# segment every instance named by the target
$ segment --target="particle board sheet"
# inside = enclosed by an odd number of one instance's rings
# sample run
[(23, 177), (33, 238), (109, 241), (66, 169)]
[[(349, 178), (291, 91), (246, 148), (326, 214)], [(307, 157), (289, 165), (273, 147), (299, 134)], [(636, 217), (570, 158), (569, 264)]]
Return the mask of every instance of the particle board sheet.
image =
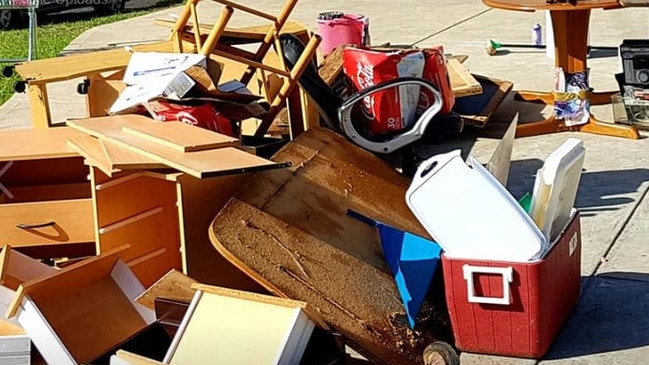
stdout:
[(368, 216), (422, 236), (429, 237), (406, 205), (404, 197), (410, 181), (385, 162), (334, 133), (316, 128), (307, 131), (277, 153), (273, 158), (290, 161), (293, 167), (289, 170), (280, 170), (254, 175), (217, 215), (210, 229), (210, 238), (220, 253), (273, 293), (306, 302), (322, 315), (326, 322), (348, 338), (357, 350), (378, 363), (391, 364), (411, 364), (421, 360), (422, 348), (436, 338), (434, 323), (421, 323), (423, 330), (415, 334), (408, 329), (398, 292), (384, 259), (378, 235), (373, 227), (345, 215), (348, 209), (357, 210)]
[(275, 163), (233, 147), (226, 147), (217, 149), (191, 152), (180, 152), (173, 149), (123, 132), (122, 128), (151, 124), (156, 122), (146, 117), (138, 115), (115, 115), (117, 116), (102, 117), (74, 120), (70, 120), (66, 123), (71, 127), (146, 157), (150, 159), (181, 171), (198, 178), (203, 178), (280, 167), (285, 167), (283, 163)]
[(162, 123), (162, 122), (128, 126), (122, 128), (123, 132), (139, 137), (182, 152), (186, 152), (199, 151), (239, 145), (240, 143), (239, 139), (198, 127), (183, 122), (175, 121)]

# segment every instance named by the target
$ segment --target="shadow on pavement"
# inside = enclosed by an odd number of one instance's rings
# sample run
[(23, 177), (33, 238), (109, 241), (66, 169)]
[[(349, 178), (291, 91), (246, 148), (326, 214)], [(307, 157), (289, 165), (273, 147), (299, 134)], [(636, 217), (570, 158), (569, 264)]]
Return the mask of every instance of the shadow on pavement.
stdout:
[(546, 360), (562, 359), (635, 348), (649, 345), (649, 317), (645, 314), (649, 312), (649, 275), (638, 273), (608, 273), (604, 275), (600, 275), (583, 279), (582, 295), (579, 304), (545, 359)]
[[(575, 205), (580, 211), (583, 217), (593, 216), (598, 212), (620, 209), (623, 205), (633, 203), (636, 199), (624, 195), (638, 191), (643, 183), (649, 180), (649, 169), (638, 168), (634, 169), (598, 171), (594, 172), (584, 171), (581, 177), (579, 190)], [(543, 161), (539, 159), (512, 160), (508, 189), (517, 199), (533, 189), (537, 170), (543, 165)]]
[(621, 205), (635, 202), (633, 198), (621, 196), (620, 195), (639, 191), (641, 186), (644, 182), (649, 181), (649, 169), (641, 168), (621, 170), (613, 170), (593, 172), (583, 172), (580, 184), (580, 190), (576, 202), (576, 206), (580, 211), (583, 217), (591, 216), (602, 211), (619, 209)]

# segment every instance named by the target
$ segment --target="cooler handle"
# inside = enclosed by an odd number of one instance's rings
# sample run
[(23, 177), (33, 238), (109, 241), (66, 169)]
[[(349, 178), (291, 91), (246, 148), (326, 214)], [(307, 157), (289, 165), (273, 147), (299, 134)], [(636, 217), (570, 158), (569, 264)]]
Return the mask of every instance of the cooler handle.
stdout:
[[(468, 302), (473, 303), (507, 305), (511, 304), (510, 282), (511, 284), (513, 276), (513, 267), (489, 267), (473, 266), (466, 264), (463, 267), (463, 276), (467, 283), (467, 290)], [(501, 274), (503, 281), (503, 298), (493, 297), (483, 297), (475, 295), (474, 276), (475, 273), (494, 274)]]

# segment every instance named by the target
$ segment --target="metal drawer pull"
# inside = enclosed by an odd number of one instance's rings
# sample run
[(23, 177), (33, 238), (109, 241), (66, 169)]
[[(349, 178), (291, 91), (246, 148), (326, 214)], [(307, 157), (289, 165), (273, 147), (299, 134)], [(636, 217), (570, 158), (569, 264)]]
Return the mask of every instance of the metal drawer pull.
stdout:
[(57, 223), (54, 221), (50, 221), (48, 222), (31, 224), (19, 223), (15, 224), (17, 228), (26, 229), (30, 229), (41, 228), (46, 227), (53, 226)]

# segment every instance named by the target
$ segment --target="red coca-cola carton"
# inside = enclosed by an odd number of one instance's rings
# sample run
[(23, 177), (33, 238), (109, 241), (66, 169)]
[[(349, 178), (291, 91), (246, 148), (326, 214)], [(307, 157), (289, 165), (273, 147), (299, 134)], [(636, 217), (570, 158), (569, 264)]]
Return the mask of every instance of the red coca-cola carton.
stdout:
[[(442, 98), (442, 107), (439, 114), (445, 115), (452, 111), (455, 101), (447, 70), (443, 47), (442, 45), (424, 49), (365, 49), (348, 47), (343, 50), (343, 71), (350, 80), (357, 91), (399, 77), (419, 77), (432, 83), (440, 91)], [(413, 85), (409, 85), (383, 91), (367, 97), (364, 101), (362, 109), (370, 133), (374, 135), (402, 130), (416, 121), (416, 117), (433, 104), (434, 95), (424, 88)]]
[[(453, 109), (455, 102), (455, 98), (446, 65), (446, 59), (444, 53), (444, 49), (442, 45), (438, 45), (430, 48), (423, 49), (425, 60), (425, 64), (423, 74), (423, 78), (435, 85), (441, 94), (442, 98), (442, 107), (439, 113), (443, 115), (449, 114)], [(432, 96), (427, 89), (423, 88), (420, 96), (419, 107), (425, 109), (432, 105)]]
[[(350, 47), (343, 49), (343, 70), (357, 91), (399, 77), (422, 77), (424, 70), (424, 53), (419, 50), (372, 50)], [(409, 85), (397, 87), (372, 94), (364, 99), (361, 109), (366, 120), (369, 132), (373, 135), (403, 130), (415, 121), (420, 90), (420, 86)]]
[(179, 121), (217, 132), (223, 134), (234, 137), (239, 138), (239, 129), (236, 123), (219, 112), (212, 103), (208, 102), (181, 103), (168, 101), (163, 99), (158, 99), (146, 102), (145, 107), (154, 119), (161, 121)]

